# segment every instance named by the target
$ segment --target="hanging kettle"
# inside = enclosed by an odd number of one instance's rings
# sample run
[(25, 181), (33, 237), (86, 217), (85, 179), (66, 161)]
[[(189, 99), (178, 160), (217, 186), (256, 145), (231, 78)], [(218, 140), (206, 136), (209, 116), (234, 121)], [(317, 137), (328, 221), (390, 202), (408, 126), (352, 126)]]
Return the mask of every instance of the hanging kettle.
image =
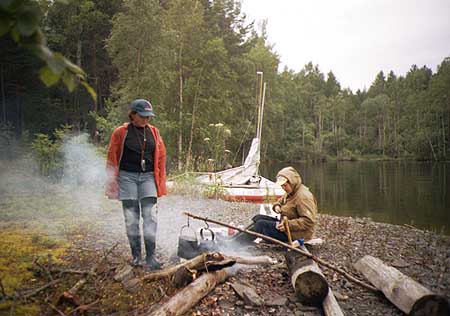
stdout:
[[(189, 224), (189, 217), (187, 224), (182, 226), (180, 230), (180, 236), (179, 234), (178, 244), (177, 255), (182, 258), (187, 259), (191, 259), (201, 253), (199, 250), (199, 241), (197, 235), (195, 231)], [(188, 235), (186, 231), (191, 231), (192, 234)]]

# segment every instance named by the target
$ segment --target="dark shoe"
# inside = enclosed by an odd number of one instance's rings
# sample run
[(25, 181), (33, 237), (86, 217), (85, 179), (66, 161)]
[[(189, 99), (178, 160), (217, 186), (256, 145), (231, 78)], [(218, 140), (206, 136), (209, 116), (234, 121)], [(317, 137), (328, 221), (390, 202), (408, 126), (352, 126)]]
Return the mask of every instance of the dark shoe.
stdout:
[(135, 267), (140, 266), (142, 265), (141, 258), (139, 257), (136, 257), (132, 258), (130, 265)]
[(144, 268), (148, 271), (152, 271), (161, 269), (161, 263), (157, 261), (155, 257), (154, 256), (150, 256), (152, 257), (146, 259), (146, 264), (145, 262)]

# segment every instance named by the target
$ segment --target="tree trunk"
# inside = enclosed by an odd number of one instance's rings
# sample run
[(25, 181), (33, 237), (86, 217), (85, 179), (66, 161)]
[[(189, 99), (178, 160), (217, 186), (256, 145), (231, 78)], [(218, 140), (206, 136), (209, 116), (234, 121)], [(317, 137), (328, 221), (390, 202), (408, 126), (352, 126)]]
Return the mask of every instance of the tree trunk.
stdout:
[(219, 284), (223, 283), (227, 278), (233, 274), (234, 270), (228, 269), (223, 269), (218, 271), (210, 273), (205, 273), (171, 298), (158, 309), (154, 312), (142, 314), (145, 316), (173, 316), (182, 315), (188, 311)]
[(445, 134), (446, 136), (445, 127), (444, 118), (445, 114), (443, 113), (441, 121), (442, 127), (442, 132), (443, 148), (443, 154), (444, 160), (446, 157), (446, 139)]
[(302, 147), (304, 151), (305, 143), (305, 125), (303, 122), (302, 127)]
[(101, 94), (99, 90), (98, 80), (97, 71), (97, 58), (96, 43), (96, 39), (95, 34), (92, 39), (92, 51), (93, 49), (92, 56), (92, 70), (94, 85), (95, 89), (97, 93), (97, 101), (96, 99), (94, 103), (93, 101), (93, 106), (92, 110), (96, 113), (98, 109), (97, 108), (97, 104), (100, 100), (99, 99)]
[(191, 124), (187, 154), (186, 161), (186, 169), (188, 169), (189, 168), (192, 161), (192, 151), (193, 137), (195, 128), (195, 124), (196, 106), (198, 102), (198, 93), (200, 84), (200, 80), (202, 76), (203, 68), (202, 68), (198, 79), (197, 81), (197, 85), (193, 103), (192, 114)]
[[(288, 251), (285, 255), (287, 265), (291, 275), (291, 283), (300, 301), (305, 304), (310, 305), (318, 305), (322, 303), (328, 294), (328, 284), (319, 267), (314, 261), (296, 252)], [(307, 247), (302, 246), (301, 249), (305, 251)]]
[(5, 125), (6, 123), (6, 105), (4, 79), (4, 64), (0, 64), (0, 80), (2, 99), (2, 120)]
[[(183, 117), (183, 74), (181, 64), (179, 67), (179, 127), (177, 144), (178, 146), (178, 170), (180, 171), (182, 168), (182, 152), (183, 130), (183, 123), (182, 125)], [(181, 58), (181, 49), (180, 51), (180, 60)]]
[(360, 272), (376, 287), (383, 292), (386, 297), (397, 307), (406, 314), (413, 316), (446, 316), (450, 315), (450, 305), (447, 299), (443, 296), (434, 294), (429, 290), (417, 282), (402, 273), (393, 267), (385, 265), (380, 259), (370, 256), (366, 256), (355, 263), (354, 267)]

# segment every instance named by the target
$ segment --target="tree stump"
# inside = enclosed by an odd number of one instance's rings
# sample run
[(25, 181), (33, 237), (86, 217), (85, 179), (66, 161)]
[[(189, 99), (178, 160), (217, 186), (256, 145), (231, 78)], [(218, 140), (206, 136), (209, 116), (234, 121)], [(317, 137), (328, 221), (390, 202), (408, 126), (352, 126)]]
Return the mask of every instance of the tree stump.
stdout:
[(383, 292), (386, 297), (390, 301), (403, 312), (411, 316), (446, 316), (450, 315), (450, 305), (448, 299), (443, 296), (435, 294), (417, 282), (402, 273), (393, 267), (385, 265), (380, 259), (370, 256), (365, 256), (354, 264), (355, 269), (362, 273), (373, 285)]
[[(285, 255), (286, 262), (291, 275), (291, 283), (299, 299), (303, 304), (310, 305), (320, 305), (327, 296), (329, 290), (327, 281), (326, 280), (317, 264), (312, 260), (296, 252), (288, 251)], [(300, 246), (302, 250), (307, 251), (306, 247)]]

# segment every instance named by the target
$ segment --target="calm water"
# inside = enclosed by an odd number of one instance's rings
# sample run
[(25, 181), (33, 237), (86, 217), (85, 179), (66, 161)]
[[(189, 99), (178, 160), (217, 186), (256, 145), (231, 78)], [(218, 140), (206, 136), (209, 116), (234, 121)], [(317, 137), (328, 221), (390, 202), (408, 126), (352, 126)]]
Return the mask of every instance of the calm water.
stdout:
[[(439, 163), (400, 161), (360, 161), (358, 162), (329, 162), (321, 164), (301, 163), (292, 165), (301, 173), (304, 182), (315, 195), (318, 201), (320, 212), (330, 214), (347, 216), (370, 217), (375, 221), (399, 224), (409, 224), (420, 228), (450, 235), (450, 163)], [(264, 176), (273, 179), (279, 169), (286, 165), (274, 164), (261, 171)]]

